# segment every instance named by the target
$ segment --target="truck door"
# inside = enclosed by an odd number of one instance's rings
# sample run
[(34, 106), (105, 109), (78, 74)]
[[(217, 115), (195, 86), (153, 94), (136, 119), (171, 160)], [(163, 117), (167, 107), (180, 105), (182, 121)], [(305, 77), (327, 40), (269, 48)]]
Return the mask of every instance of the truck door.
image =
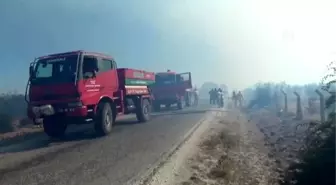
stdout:
[(84, 94), (84, 96), (90, 97), (88, 101), (93, 104), (97, 102), (101, 96), (106, 95), (111, 97), (113, 96), (113, 92), (117, 89), (118, 85), (117, 77), (117, 73), (115, 69), (115, 62), (111, 60), (88, 55), (84, 55), (83, 60), (83, 66), (82, 73), (84, 77), (85, 73), (95, 71), (95, 76), (87, 78), (85, 77), (82, 80), (79, 85), (82, 86), (82, 91)]
[(98, 61), (98, 67), (99, 71), (97, 77), (102, 86), (101, 88), (101, 92), (103, 95), (107, 95), (111, 97), (113, 96), (113, 93), (117, 91), (118, 87), (118, 79), (116, 67), (116, 63), (113, 60), (105, 58), (99, 58)]
[(189, 72), (184, 72), (186, 73), (181, 73), (176, 75), (177, 79), (176, 78), (177, 82), (177, 83), (182, 84), (183, 84), (184, 88), (187, 89), (192, 88), (192, 84), (191, 73)]

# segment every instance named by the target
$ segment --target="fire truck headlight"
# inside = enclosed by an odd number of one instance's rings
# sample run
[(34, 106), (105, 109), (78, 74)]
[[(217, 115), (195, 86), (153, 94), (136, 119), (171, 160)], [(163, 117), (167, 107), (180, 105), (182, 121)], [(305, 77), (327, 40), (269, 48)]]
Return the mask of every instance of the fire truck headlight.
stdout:
[(38, 115), (39, 113), (39, 107), (32, 107), (32, 110), (33, 114)]
[(55, 114), (54, 108), (50, 105), (45, 105), (40, 107), (41, 113), (48, 116), (51, 115)]

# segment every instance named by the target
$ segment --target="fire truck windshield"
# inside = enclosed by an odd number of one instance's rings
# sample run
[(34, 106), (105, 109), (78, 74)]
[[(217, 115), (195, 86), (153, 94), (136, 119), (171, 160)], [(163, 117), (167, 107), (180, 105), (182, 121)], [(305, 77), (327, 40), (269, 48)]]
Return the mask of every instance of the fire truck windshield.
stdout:
[(49, 84), (62, 83), (75, 82), (76, 78), (77, 68), (77, 63), (78, 55), (71, 55), (62, 57), (57, 57), (42, 59), (38, 60), (36, 64), (34, 77), (31, 80), (31, 84), (34, 85), (44, 85)]
[(155, 78), (155, 84), (160, 85), (174, 84), (176, 81), (176, 75), (174, 74), (157, 74)]

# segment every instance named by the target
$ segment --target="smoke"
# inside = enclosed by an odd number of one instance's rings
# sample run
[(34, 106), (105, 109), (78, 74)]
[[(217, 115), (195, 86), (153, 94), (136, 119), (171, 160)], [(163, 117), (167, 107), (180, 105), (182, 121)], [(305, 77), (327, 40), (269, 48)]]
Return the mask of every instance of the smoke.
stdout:
[[(332, 23), (336, 18), (334, 1), (311, 2), (307, 1), (274, 1), (258, 0), (254, 1), (242, 0), (229, 1), (219, 0), (172, 0), (168, 1), (158, 0), (131, 0), (117, 1), (101, 0), (97, 1), (81, 0), (40, 0), (30, 1), (0, 1), (0, 21), (2, 25), (0, 32), (0, 48), (3, 60), (8, 64), (14, 61), (19, 65), (19, 69), (11, 69), (4, 71), (4, 75), (18, 81), (24, 78), (16, 73), (27, 74), (28, 62), (37, 56), (51, 53), (82, 49), (97, 51), (110, 54), (115, 57), (120, 67), (140, 68), (153, 71), (165, 71), (169, 69), (179, 72), (193, 72), (193, 81), (199, 86), (204, 82), (211, 81), (227, 85), (231, 88), (239, 89), (260, 81), (286, 81), (290, 83), (304, 83), (318, 80), (323, 74), (324, 67), (329, 61), (330, 53), (334, 51), (336, 40), (336, 27)], [(11, 82), (2, 82), (11, 87)]]

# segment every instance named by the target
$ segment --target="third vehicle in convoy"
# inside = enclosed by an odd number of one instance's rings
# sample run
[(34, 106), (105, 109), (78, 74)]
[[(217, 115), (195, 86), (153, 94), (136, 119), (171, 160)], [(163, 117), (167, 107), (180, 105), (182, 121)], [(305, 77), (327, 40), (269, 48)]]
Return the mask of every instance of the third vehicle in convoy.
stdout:
[(46, 134), (52, 137), (60, 137), (64, 134), (68, 124), (77, 124), (90, 123), (94, 124), (95, 129), (98, 134), (103, 135), (109, 134), (116, 119), (117, 115), (135, 113), (139, 122), (145, 122), (150, 119), (152, 100), (152, 96), (148, 87), (155, 82), (155, 73), (135, 69), (117, 68), (117, 64), (113, 58), (107, 55), (92, 52), (80, 51), (69, 52), (49, 55), (37, 58), (30, 66), (29, 70), (30, 74), (26, 90), (26, 99), (28, 103), (28, 117), (32, 119), (36, 124), (43, 123), (44, 130)]

